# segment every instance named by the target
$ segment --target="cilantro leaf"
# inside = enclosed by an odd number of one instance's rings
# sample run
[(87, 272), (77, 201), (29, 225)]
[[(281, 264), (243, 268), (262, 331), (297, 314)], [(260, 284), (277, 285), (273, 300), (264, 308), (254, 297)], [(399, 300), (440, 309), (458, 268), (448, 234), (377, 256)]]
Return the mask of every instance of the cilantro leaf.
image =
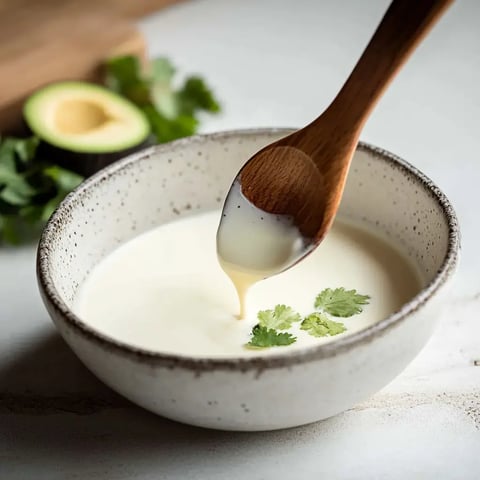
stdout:
[(17, 166), (17, 159), (19, 163), (26, 164), (34, 155), (37, 147), (39, 143), (39, 139), (35, 137), (31, 137), (26, 139), (19, 139), (11, 137), (5, 137), (0, 143), (0, 163), (11, 170), (15, 170)]
[(177, 100), (169, 84), (157, 83), (151, 87), (150, 92), (152, 106), (147, 105), (143, 108), (153, 108), (159, 114), (165, 117), (165, 121), (174, 121), (179, 114), (179, 108)]
[(187, 79), (182, 89), (178, 92), (178, 96), (180, 105), (180, 112), (187, 115), (193, 115), (197, 109), (215, 113), (220, 111), (220, 105), (214, 97), (212, 92), (201, 77), (193, 76)]
[(163, 82), (167, 83), (171, 82), (176, 71), (175, 67), (173, 65), (169, 59), (165, 57), (158, 57), (160, 58), (153, 59), (150, 63), (150, 76), (153, 81), (157, 83)]
[(346, 290), (343, 288), (330, 289), (330, 288), (325, 289), (317, 295), (314, 305), (316, 309), (324, 311), (336, 317), (348, 317), (362, 312), (362, 305), (368, 304), (370, 297), (367, 295), (358, 294), (356, 290)]
[(8, 183), (16, 180), (17, 179), (17, 175), (15, 170), (15, 166), (14, 164), (12, 165), (4, 163), (0, 163), (0, 184), (6, 185)]
[(142, 77), (141, 65), (137, 56), (130, 55), (116, 57), (110, 58), (106, 63), (106, 72), (105, 83), (108, 88), (127, 98), (138, 106), (144, 106), (150, 104), (149, 82)]
[(80, 184), (83, 179), (80, 175), (55, 165), (44, 169), (44, 175), (52, 179), (56, 187), (57, 191), (56, 195), (44, 204), (39, 214), (42, 221), (46, 222), (50, 217), (60, 203), (65, 197), (69, 193)]
[(131, 55), (126, 55), (124, 56), (112, 57), (106, 61), (106, 78), (105, 80), (107, 87), (119, 93), (124, 94), (125, 91), (132, 87), (141, 83), (140, 74), (140, 63), (138, 57)]
[(37, 147), (39, 143), (37, 137), (23, 138), (6, 137), (0, 140), (0, 241), (15, 244), (35, 238), (40, 229), (63, 198), (84, 179), (80, 175), (35, 157)]
[(270, 329), (260, 325), (256, 325), (252, 330), (251, 337), (250, 341), (245, 346), (250, 347), (264, 348), (276, 346), (286, 346), (291, 344), (296, 341), (296, 337), (295, 337), (289, 333), (277, 333), (274, 329)]
[(301, 316), (290, 307), (283, 305), (276, 305), (274, 310), (264, 310), (258, 312), (257, 317), (259, 321), (259, 325), (268, 329), (283, 330), (289, 329), (292, 325), (292, 323), (297, 322), (301, 320)]
[(26, 181), (24, 174), (15, 171), (9, 172), (5, 175), (1, 170), (1, 165), (0, 167), (0, 185), (12, 191), (20, 196), (27, 198), (27, 199), (32, 196), (36, 193), (34, 188)]
[(172, 120), (169, 119), (153, 107), (147, 106), (144, 111), (150, 123), (157, 142), (162, 143), (166, 142), (187, 136), (193, 135), (195, 133), (198, 123), (195, 118), (186, 116), (179, 116)]
[(26, 206), (29, 202), (29, 196), (24, 194), (21, 190), (17, 190), (10, 186), (5, 186), (0, 193), (0, 198), (7, 203), (13, 206)]
[[(171, 63), (167, 58), (161, 57), (151, 61), (150, 66), (150, 77), (149, 90), (152, 106), (161, 114), (170, 120), (174, 120), (179, 114), (179, 107), (172, 83), (175, 69)], [(162, 142), (157, 139), (160, 143)]]
[(52, 179), (59, 191), (66, 194), (68, 193), (79, 185), (84, 178), (79, 175), (56, 165), (46, 167), (43, 171), (44, 175)]
[(17, 229), (15, 223), (15, 218), (11, 216), (4, 216), (0, 223), (0, 227), (2, 235), (4, 240), (10, 244), (16, 245), (20, 242), (19, 234), (17, 233)]
[(199, 123), (197, 114), (202, 111), (216, 113), (220, 111), (220, 107), (211, 90), (203, 79), (197, 76), (189, 77), (180, 89), (175, 88), (174, 82), (175, 68), (167, 58), (158, 58), (151, 61), (143, 72), (139, 60), (133, 56), (122, 56), (109, 59), (106, 64), (106, 86), (124, 96), (141, 108), (149, 121), (156, 143), (163, 143), (196, 133)]
[(25, 164), (33, 158), (40, 141), (38, 138), (33, 136), (29, 138), (23, 139), (15, 139), (11, 138), (7, 140), (12, 141), (14, 150), (18, 157), (21, 162)]
[(330, 319), (324, 314), (316, 312), (307, 316), (302, 322), (300, 328), (306, 331), (311, 335), (316, 337), (333, 336), (344, 332), (347, 329), (343, 323), (334, 321)]

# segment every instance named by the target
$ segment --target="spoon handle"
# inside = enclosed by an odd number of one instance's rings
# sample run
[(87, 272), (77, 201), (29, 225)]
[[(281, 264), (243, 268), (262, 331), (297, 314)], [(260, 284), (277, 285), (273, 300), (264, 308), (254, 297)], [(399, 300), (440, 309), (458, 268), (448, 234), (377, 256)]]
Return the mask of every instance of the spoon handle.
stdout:
[(353, 134), (360, 131), (374, 106), (397, 72), (422, 39), (453, 0), (393, 0), (365, 50), (342, 88), (325, 113), (331, 120), (335, 119), (338, 126)]

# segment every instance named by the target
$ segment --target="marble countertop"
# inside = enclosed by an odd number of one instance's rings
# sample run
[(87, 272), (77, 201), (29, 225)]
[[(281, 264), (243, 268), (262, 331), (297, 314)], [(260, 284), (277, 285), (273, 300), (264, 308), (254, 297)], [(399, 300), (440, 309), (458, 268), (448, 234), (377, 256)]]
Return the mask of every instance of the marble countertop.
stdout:
[[(480, 167), (478, 156), (480, 121), (480, 1), (466, 0), (456, 2), (408, 63), (375, 110), (361, 138), (396, 153), (427, 173), (449, 195), (459, 215), (463, 236), (462, 260), (451, 291), (444, 296), (444, 306), (435, 334), (422, 352), (398, 378), (368, 401), (332, 419), (298, 429), (254, 434), (209, 431), (181, 425), (155, 416), (127, 403), (97, 381), (78, 361), (56, 333), (41, 302), (36, 286), (34, 247), (0, 250), (0, 478), (9, 480), (112, 479), (304, 479), (479, 479), (480, 475), (480, 260), (477, 248), (480, 229), (478, 218)], [(386, 8), (389, 0), (356, 1), (352, 0), (199, 0), (180, 4), (141, 21), (151, 55), (169, 55), (181, 71), (203, 73), (223, 100), (224, 114), (204, 121), (203, 131), (260, 126), (302, 126), (325, 109), (354, 64)]]

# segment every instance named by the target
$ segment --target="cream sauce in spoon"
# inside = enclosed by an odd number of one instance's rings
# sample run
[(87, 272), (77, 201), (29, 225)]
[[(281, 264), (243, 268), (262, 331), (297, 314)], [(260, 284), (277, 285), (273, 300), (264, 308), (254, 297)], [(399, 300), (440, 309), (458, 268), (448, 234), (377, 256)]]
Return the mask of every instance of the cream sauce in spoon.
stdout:
[(256, 207), (242, 194), (240, 181), (237, 179), (232, 186), (223, 208), (221, 221), (217, 233), (217, 255), (220, 264), (233, 283), (238, 294), (240, 306), (239, 318), (243, 318), (245, 314), (246, 293), (251, 286), (258, 281), (277, 274), (293, 264), (305, 252), (305, 242), (299, 231), (288, 217), (268, 213)]

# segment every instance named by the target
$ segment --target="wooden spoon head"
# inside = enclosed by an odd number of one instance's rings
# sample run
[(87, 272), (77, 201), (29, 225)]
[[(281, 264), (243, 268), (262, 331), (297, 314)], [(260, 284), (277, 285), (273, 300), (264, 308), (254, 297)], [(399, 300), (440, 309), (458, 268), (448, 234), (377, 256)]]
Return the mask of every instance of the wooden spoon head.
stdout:
[(266, 147), (253, 156), (243, 167), (235, 179), (225, 202), (222, 218), (217, 234), (217, 251), (221, 262), (235, 265), (240, 270), (245, 269), (249, 271), (255, 266), (259, 275), (268, 276), (278, 273), (291, 267), (311, 252), (324, 237), (331, 225), (340, 200), (348, 165), (342, 170), (337, 164), (319, 163), (318, 157), (312, 157), (305, 150), (286, 143), (290, 137), (286, 138)]
[(271, 146), (259, 152), (247, 162), (241, 170), (238, 177), (242, 187), (242, 192), (245, 197), (258, 208), (268, 213), (279, 215), (285, 215), (291, 218), (293, 222), (307, 242), (313, 242), (323, 221), (326, 200), (325, 179), (310, 156), (301, 150), (290, 146)]

